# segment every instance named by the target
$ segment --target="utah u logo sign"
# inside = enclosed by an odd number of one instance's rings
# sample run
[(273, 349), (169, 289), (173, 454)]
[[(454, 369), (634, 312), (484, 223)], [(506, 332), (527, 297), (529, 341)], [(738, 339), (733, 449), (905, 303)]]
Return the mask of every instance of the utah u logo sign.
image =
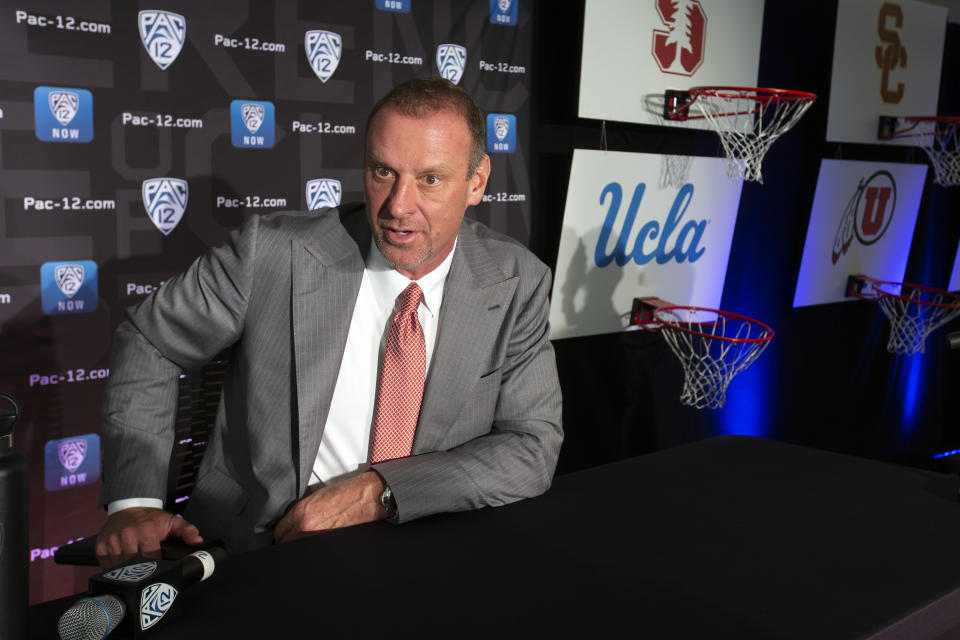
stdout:
[(707, 17), (699, 0), (654, 0), (657, 12), (666, 30), (654, 30), (652, 50), (653, 56), (661, 72), (687, 76), (692, 76), (702, 65), (704, 57)]
[(832, 261), (835, 265), (841, 256), (846, 253), (855, 236), (862, 245), (870, 245), (878, 241), (884, 235), (892, 220), (896, 202), (896, 185), (892, 175), (887, 171), (880, 170), (874, 173), (867, 180), (861, 180), (843, 215), (836, 235), (832, 253)]

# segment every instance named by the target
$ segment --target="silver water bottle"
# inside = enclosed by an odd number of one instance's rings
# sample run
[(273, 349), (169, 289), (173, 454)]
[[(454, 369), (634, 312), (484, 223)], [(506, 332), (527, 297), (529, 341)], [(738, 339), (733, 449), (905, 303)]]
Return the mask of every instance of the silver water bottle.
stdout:
[(28, 481), (27, 461), (23, 455), (13, 450), (13, 428), (20, 415), (20, 407), (12, 396), (0, 392), (0, 639), (20, 640), (27, 637), (28, 595)]

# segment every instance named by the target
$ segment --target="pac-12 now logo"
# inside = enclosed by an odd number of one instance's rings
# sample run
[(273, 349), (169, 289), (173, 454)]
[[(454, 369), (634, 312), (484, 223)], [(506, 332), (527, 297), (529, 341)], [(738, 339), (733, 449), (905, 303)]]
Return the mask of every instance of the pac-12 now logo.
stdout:
[(411, 0), (376, 0), (375, 6), (377, 10), (405, 13), (410, 13), (411, 9)]
[(516, 119), (514, 115), (510, 114), (503, 114), (493, 113), (488, 115), (486, 120), (487, 138), (486, 146), (488, 153), (513, 153), (516, 149)]
[(87, 434), (48, 441), (44, 447), (45, 470), (45, 487), (47, 491), (59, 491), (96, 482), (100, 475), (100, 443), (99, 436), (95, 434)]
[[(681, 263), (685, 261), (693, 263), (700, 259), (706, 250), (700, 243), (708, 220), (688, 220), (683, 223), (683, 218), (693, 198), (694, 188), (690, 183), (685, 184), (679, 191), (663, 223), (655, 219), (648, 219), (640, 228), (632, 247), (628, 246), (629, 238), (633, 237), (632, 229), (647, 186), (643, 182), (636, 185), (629, 205), (623, 218), (619, 214), (623, 197), (623, 188), (619, 182), (611, 182), (602, 189), (599, 200), (601, 205), (607, 204), (608, 208), (594, 252), (594, 262), (599, 267), (605, 267), (612, 262), (622, 266), (631, 260), (641, 266), (653, 260), (662, 265), (672, 260)], [(618, 218), (623, 220), (620, 230), (615, 229)], [(614, 247), (610, 247), (611, 239), (615, 239)]]
[(71, 262), (49, 262), (41, 264), (41, 298), (43, 313), (51, 315), (93, 312), (98, 307), (97, 265), (92, 261), (73, 261)]
[(159, 10), (141, 10), (138, 15), (138, 27), (141, 41), (148, 54), (161, 70), (166, 70), (177, 58), (185, 41), (186, 29), (186, 21), (184, 16), (169, 11)]
[(490, 0), (490, 12), (489, 23), (508, 26), (514, 26), (517, 24), (518, 4), (519, 0)]
[(330, 207), (338, 207), (341, 201), (342, 191), (341, 181), (333, 179), (321, 178), (311, 180), (306, 183), (306, 198), (308, 210), (315, 210)]
[(35, 135), (39, 140), (49, 142), (64, 142), (85, 143), (93, 140), (93, 98), (91, 92), (85, 89), (41, 86), (34, 90)]
[(437, 47), (436, 54), (436, 62), (439, 75), (455, 84), (459, 83), (463, 75), (466, 66), (467, 52), (465, 47), (455, 44), (442, 44)]
[(314, 30), (305, 32), (305, 50), (307, 59), (316, 76), (324, 83), (330, 79), (338, 67), (342, 54), (342, 39), (340, 35), (334, 32), (323, 30)]
[(148, 217), (151, 221), (164, 235), (168, 235), (178, 224), (184, 215), (187, 204), (189, 193), (188, 183), (184, 179), (163, 177), (144, 180), (142, 184), (142, 201)]
[(692, 76), (700, 67), (704, 61), (706, 36), (707, 18), (700, 0), (653, 0), (657, 13), (666, 30), (653, 29), (652, 54), (660, 70), (665, 73)]
[(881, 169), (865, 180), (860, 181), (843, 214), (836, 234), (831, 257), (834, 265), (846, 253), (855, 237), (864, 246), (870, 245), (882, 238), (891, 223), (895, 210), (897, 191), (895, 182), (891, 173)]
[(272, 148), (275, 143), (275, 108), (271, 102), (246, 100), (233, 100), (230, 107), (231, 121), (231, 141), (234, 146), (240, 148)]

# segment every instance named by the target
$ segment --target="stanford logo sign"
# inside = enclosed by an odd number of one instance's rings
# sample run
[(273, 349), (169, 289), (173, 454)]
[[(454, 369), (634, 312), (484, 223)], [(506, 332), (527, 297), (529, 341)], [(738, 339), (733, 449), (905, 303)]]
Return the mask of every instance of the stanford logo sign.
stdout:
[(654, 0), (657, 13), (667, 30), (653, 29), (652, 53), (660, 72), (686, 76), (692, 76), (704, 62), (707, 19), (700, 0)]
[(873, 244), (882, 238), (888, 229), (893, 218), (897, 196), (896, 184), (891, 173), (881, 169), (865, 180), (861, 180), (845, 210), (836, 233), (831, 257), (834, 265), (846, 253), (855, 237), (864, 246)]

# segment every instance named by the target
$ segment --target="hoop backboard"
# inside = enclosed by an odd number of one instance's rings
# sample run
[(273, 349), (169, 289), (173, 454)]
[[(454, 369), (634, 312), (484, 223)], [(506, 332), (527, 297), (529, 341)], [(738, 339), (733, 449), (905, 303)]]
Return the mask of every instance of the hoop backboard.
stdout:
[(913, 141), (902, 139), (879, 141), (877, 131), (878, 117), (925, 114), (936, 115), (948, 9), (915, 0), (901, 0), (895, 3), (884, 0), (840, 0), (838, 6), (827, 130), (827, 141), (873, 144), (912, 145)]
[(662, 118), (664, 94), (667, 89), (686, 89), (699, 85), (727, 85), (756, 86), (759, 61), (764, 0), (586, 0), (579, 108), (579, 117), (605, 120), (695, 128), (706, 128), (703, 121), (671, 122)]

